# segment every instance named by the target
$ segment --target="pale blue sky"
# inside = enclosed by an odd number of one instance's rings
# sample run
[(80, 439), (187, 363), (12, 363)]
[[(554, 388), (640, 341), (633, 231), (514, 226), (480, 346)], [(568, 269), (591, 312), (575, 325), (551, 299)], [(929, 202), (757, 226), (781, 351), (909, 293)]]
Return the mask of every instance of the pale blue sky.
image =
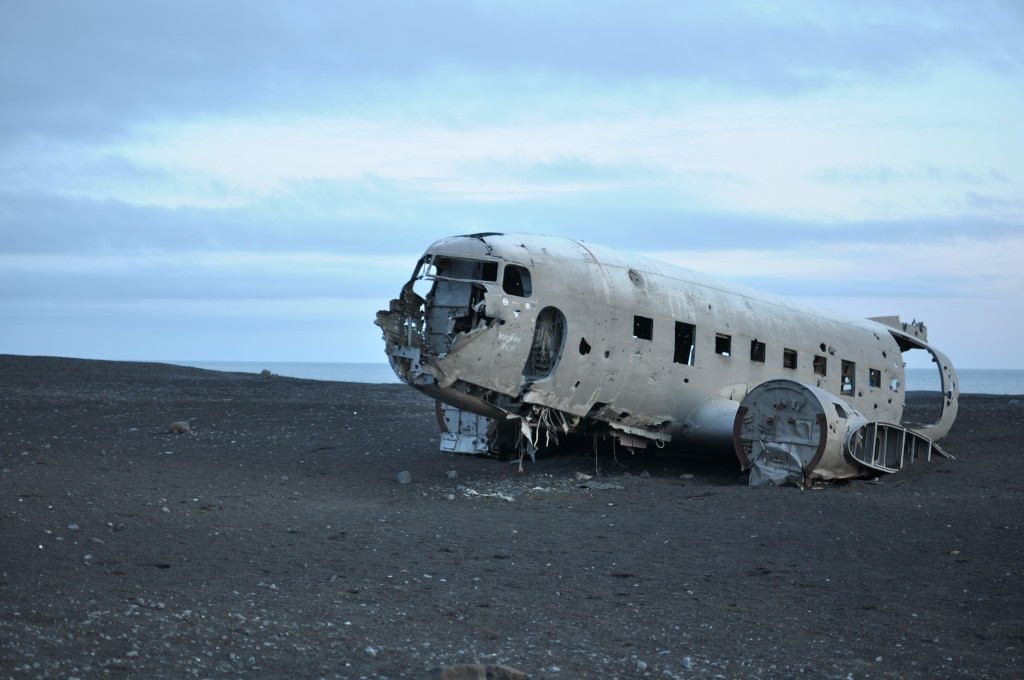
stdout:
[(134, 360), (385, 361), (373, 315), (398, 292), (425, 246), (446, 235), (484, 231), (547, 233), (624, 248), (858, 316), (898, 314), (927, 322), (931, 340), (962, 368), (1024, 368), (1019, 339), (1024, 333), (1024, 5), (1016, 1), (865, 2), (487, 1), (380, 1), (370, 2), (57, 2), (3, 3), (0, 16), (0, 352)]

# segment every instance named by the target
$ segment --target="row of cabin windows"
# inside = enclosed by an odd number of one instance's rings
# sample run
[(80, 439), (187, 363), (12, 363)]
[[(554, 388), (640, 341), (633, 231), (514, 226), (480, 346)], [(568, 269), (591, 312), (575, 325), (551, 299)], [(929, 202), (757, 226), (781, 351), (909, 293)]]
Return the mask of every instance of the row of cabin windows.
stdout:
[[(675, 328), (673, 363), (694, 366), (695, 356), (696, 327), (692, 324), (676, 321)], [(841, 394), (853, 395), (855, 386), (856, 363), (841, 359)], [(633, 324), (633, 336), (638, 339), (653, 341), (653, 319), (636, 315)], [(733, 356), (732, 336), (716, 332), (715, 341), (715, 353), (724, 356)], [(766, 362), (766, 344), (754, 338), (750, 343), (750, 361), (761, 363)], [(798, 366), (798, 353), (796, 349), (783, 348), (783, 367), (796, 370)], [(827, 357), (815, 354), (811, 363), (814, 374), (824, 377), (827, 375)], [(871, 368), (868, 372), (869, 387), (881, 387), (881, 370)]]

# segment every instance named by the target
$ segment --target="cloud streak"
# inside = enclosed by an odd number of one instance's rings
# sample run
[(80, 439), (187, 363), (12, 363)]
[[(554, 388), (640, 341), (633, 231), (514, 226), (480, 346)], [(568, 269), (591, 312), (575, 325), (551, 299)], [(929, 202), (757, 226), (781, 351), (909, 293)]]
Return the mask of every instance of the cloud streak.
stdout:
[[(653, 0), (635, 2), (387, 1), (264, 6), (190, 1), (168, 6), (104, 1), (4, 4), (0, 13), (0, 259), (0, 312), (19, 329), (0, 343), (0, 350), (104, 356), (148, 345), (156, 358), (185, 346), (198, 358), (220, 359), (242, 344), (268, 358), (338, 360), (338, 343), (309, 341), (305, 333), (345, 339), (347, 356), (382, 357), (371, 314), (398, 291), (424, 247), (446, 235), (487, 231), (548, 233), (634, 250), (801, 298), (811, 289), (840, 307), (868, 314), (937, 309), (957, 319), (974, 319), (978, 309), (1022, 311), (1015, 263), (1022, 257), (1024, 158), (1019, 152), (1024, 108), (1024, 13), (1015, 2), (717, 3), (705, 6)], [(1020, 362), (1008, 349), (1004, 354), (976, 353), (977, 361)], [(947, 333), (967, 338), (967, 323), (951, 323)]]
[(509, 86), (514, 98), (563, 86), (633, 91), (656, 97), (662, 83), (694, 83), (773, 96), (794, 96), (811, 90), (879, 79), (908, 81), (948, 63), (966, 63), (985, 71), (1004, 73), (1021, 67), (1020, 10), (1011, 2), (989, 2), (967, 6), (952, 2), (777, 4), (738, 2), (699, 6), (644, 0), (626, 5), (614, 2), (438, 2), (409, 0), (368, 3), (314, 3), (296, 7), (235, 2), (127, 3), (100, 0), (96, 2), (8, 3), (2, 11), (3, 77), (9, 97), (0, 128), (10, 136), (28, 131), (64, 136), (116, 133), (137, 120), (162, 120), (213, 112), (230, 115), (376, 108), (393, 100), (398, 86), (454, 81), (494, 91)]

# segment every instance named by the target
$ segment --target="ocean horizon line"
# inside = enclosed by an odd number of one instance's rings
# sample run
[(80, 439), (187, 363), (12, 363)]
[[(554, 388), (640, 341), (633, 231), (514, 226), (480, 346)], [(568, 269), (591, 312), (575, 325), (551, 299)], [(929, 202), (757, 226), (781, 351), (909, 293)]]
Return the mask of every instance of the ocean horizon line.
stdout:
[[(396, 384), (400, 382), (388, 362), (314, 362), (292, 361), (213, 361), (165, 360), (160, 363), (231, 372), (253, 373), (258, 374), (265, 370), (280, 376), (306, 379), (377, 384)], [(1024, 395), (1024, 369), (957, 369), (962, 394)], [(906, 387), (908, 391), (938, 391), (939, 372), (933, 368), (907, 368), (906, 373)]]
[[(55, 358), (164, 364), (226, 372), (261, 374), (265, 370), (281, 377), (338, 382), (351, 382), (373, 384), (401, 384), (388, 362), (349, 362), (214, 360), (151, 359), (101, 359), (94, 357), (53, 357)], [(1024, 396), (1024, 369), (967, 369), (957, 369), (961, 393), (1001, 396)], [(906, 391), (939, 391), (939, 374), (935, 368), (906, 368)]]

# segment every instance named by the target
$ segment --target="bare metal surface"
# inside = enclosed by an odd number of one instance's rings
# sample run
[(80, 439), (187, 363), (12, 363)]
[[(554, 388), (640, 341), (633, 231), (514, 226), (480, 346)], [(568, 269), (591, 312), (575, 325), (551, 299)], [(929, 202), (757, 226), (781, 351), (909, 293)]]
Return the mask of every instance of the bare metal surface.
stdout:
[[(533, 235), (481, 234), (446, 238), (430, 246), (397, 299), (377, 315), (391, 363), (400, 379), (444, 403), (442, 448), (448, 451), (532, 454), (570, 434), (610, 436), (629, 448), (661, 447), (681, 453), (699, 448), (733, 452), (745, 467), (754, 466), (740, 445), (738, 411), (755, 388), (776, 381), (804, 397), (837, 432), (820, 441), (782, 442), (760, 448), (761, 460), (789, 458), (778, 474), (792, 482), (872, 474), (889, 465), (843, 452), (843, 438), (854, 426), (851, 421), (833, 422), (840, 411), (859, 418), (858, 423), (883, 423), (882, 432), (912, 443), (914, 452), (947, 434), (955, 418), (959, 388), (950, 359), (928, 344), (925, 324), (892, 317), (860, 319), (807, 307), (778, 296), (725, 282), (688, 269), (578, 241)], [(939, 367), (943, 404), (934, 423), (902, 423), (905, 396), (904, 351), (927, 351)], [(824, 447), (816, 457), (796, 452), (801, 446)], [(772, 405), (751, 403), (751, 409), (771, 410)]]
[(487, 454), (489, 434), (493, 424), (493, 419), (438, 401), (442, 429), (440, 449), (449, 452), (467, 454)]

